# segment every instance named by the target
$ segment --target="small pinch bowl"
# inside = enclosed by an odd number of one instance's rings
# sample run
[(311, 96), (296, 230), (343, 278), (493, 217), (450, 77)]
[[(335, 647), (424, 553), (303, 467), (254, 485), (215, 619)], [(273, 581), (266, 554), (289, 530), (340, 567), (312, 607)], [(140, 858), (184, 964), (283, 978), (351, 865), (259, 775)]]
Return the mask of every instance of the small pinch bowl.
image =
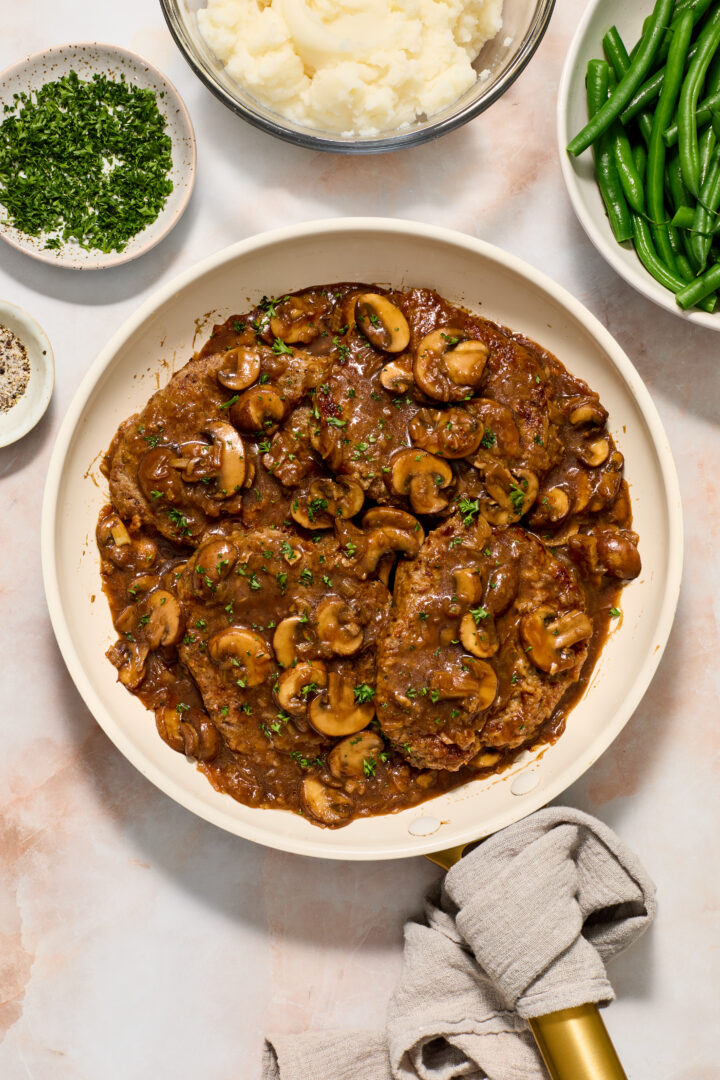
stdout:
[(0, 299), (0, 323), (14, 333), (25, 346), (30, 367), (29, 381), (25, 393), (13, 407), (5, 412), (0, 412), (0, 448), (14, 443), (30, 432), (40, 420), (46, 411), (52, 396), (54, 385), (54, 354), (48, 337), (37, 321), (19, 306)]
[(156, 92), (158, 109), (166, 120), (166, 132), (172, 140), (172, 168), (170, 177), (174, 186), (157, 218), (129, 240), (123, 251), (106, 253), (99, 250), (86, 250), (75, 242), (66, 242), (59, 248), (44, 248), (44, 236), (30, 236), (9, 224), (7, 210), (0, 205), (0, 237), (19, 251), (48, 264), (79, 270), (105, 269), (126, 263), (144, 254), (166, 237), (182, 216), (189, 202), (194, 185), (196, 168), (196, 143), (192, 122), (183, 101), (173, 84), (144, 58), (118, 46), (93, 42), (60, 45), (26, 57), (0, 73), (0, 105), (12, 102), (13, 94), (36, 91), (44, 84), (58, 79), (74, 70), (81, 79), (88, 80), (95, 74), (103, 74), (110, 78), (124, 77), (127, 82)]
[[(149, 780), (195, 814), (235, 834), (272, 847), (316, 857), (362, 860), (406, 857), (450, 847), (487, 835), (530, 813), (558, 795), (592, 765), (622, 729), (640, 701), (660, 661), (676, 608), (682, 563), (682, 513), (678, 484), (670, 448), (652, 399), (629, 359), (596, 318), (568, 293), (530, 265), (484, 242), (449, 230), (399, 220), (356, 218), (310, 222), (244, 240), (190, 268), (143, 303), (114, 335), (92, 364), (67, 411), (50, 461), (43, 503), (41, 546), (47, 603), (58, 643), (70, 673), (87, 706), (116, 746)], [(356, 820), (338, 831), (316, 827), (295, 813), (247, 807), (216, 791), (196, 768), (159, 739), (152, 714), (123, 688), (104, 653), (116, 638), (102, 590), (94, 534), (99, 510), (107, 501), (107, 486), (97, 466), (119, 423), (144, 406), (147, 399), (199, 346), (213, 324), (261, 299), (317, 283), (356, 280), (400, 287), (428, 286), (457, 303), (537, 340), (598, 391), (610, 414), (609, 428), (624, 457), (643, 563), (642, 575), (622, 590), (622, 616), (615, 623), (584, 694), (569, 716), (565, 732), (554, 744), (525, 752), (505, 773), (480, 780), (396, 814)], [(195, 320), (202, 316), (208, 329), (199, 331)]]
[(648, 299), (683, 320), (720, 331), (720, 309), (714, 313), (693, 310), (684, 312), (676, 302), (673, 293), (658, 283), (640, 262), (632, 244), (619, 245), (613, 236), (595, 177), (593, 157), (590, 149), (574, 159), (566, 151), (567, 142), (587, 123), (585, 80), (587, 65), (591, 58), (603, 58), (602, 37), (612, 25), (616, 25), (628, 48), (639, 38), (644, 17), (649, 13), (651, 5), (632, 4), (621, 0), (590, 0), (570, 46), (564, 65), (558, 90), (557, 109), (557, 136), (561, 170), (574, 211), (587, 236), (603, 258), (625, 281)]
[(479, 75), (475, 83), (463, 96), (439, 112), (400, 129), (383, 132), (376, 136), (346, 136), (298, 124), (262, 104), (229, 75), (200, 32), (197, 21), (197, 11), (206, 6), (206, 0), (160, 0), (161, 7), (172, 36), (191, 68), (212, 93), (230, 109), (249, 123), (274, 136), (307, 148), (347, 154), (382, 153), (415, 146), (448, 133), (477, 116), (505, 93), (532, 58), (548, 26), (555, 0), (503, 0), (503, 24), (496, 38), (486, 43), (473, 65)]

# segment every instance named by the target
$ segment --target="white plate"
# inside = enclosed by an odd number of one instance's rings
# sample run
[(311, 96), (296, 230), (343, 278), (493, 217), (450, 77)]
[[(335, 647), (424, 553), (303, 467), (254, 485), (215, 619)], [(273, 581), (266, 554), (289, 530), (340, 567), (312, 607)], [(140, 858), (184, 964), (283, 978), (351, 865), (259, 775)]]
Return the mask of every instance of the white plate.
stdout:
[(614, 239), (595, 178), (592, 151), (588, 150), (575, 159), (566, 153), (567, 142), (587, 123), (585, 80), (587, 65), (591, 58), (603, 58), (602, 37), (611, 26), (616, 25), (629, 51), (640, 35), (643, 21), (652, 5), (629, 3), (625, 0), (590, 0), (569, 49), (562, 72), (557, 99), (557, 132), (561, 169), (574, 210), (586, 234), (602, 256), (627, 282), (647, 298), (673, 314), (687, 321), (720, 330), (720, 312), (682, 311), (671, 292), (658, 283), (641, 264), (632, 245), (622, 246)]
[(5, 326), (17, 336), (25, 347), (30, 366), (30, 375), (25, 393), (13, 407), (5, 412), (0, 412), (0, 448), (12, 444), (28, 433), (38, 422), (44, 414), (51, 399), (54, 385), (54, 355), (49, 339), (37, 322), (21, 308), (8, 302), (0, 300), (0, 325)]
[(97, 73), (116, 79), (123, 75), (127, 82), (156, 92), (158, 108), (167, 121), (166, 133), (171, 137), (173, 165), (170, 176), (174, 187), (157, 219), (130, 240), (123, 251), (106, 253), (98, 250), (86, 250), (74, 242), (64, 244), (60, 249), (46, 249), (44, 237), (31, 237), (8, 224), (6, 209), (0, 205), (0, 236), (14, 247), (35, 258), (54, 265), (83, 270), (107, 268), (127, 262), (145, 253), (166, 236), (181, 217), (190, 199), (195, 179), (196, 147), (193, 126), (186, 108), (175, 87), (155, 68), (142, 57), (117, 46), (90, 42), (63, 45), (32, 55), (13, 65), (0, 74), (0, 106), (12, 103), (13, 94), (21, 92), (30, 93), (74, 70), (81, 79), (87, 80)]
[[(467, 841), (501, 828), (541, 806), (576, 780), (617, 736), (642, 697), (662, 656), (677, 602), (682, 558), (681, 502), (671, 452), (653, 402), (629, 359), (597, 320), (583, 306), (539, 271), (494, 247), (458, 233), (409, 222), (362, 218), (314, 222), (266, 234), (229, 247), (189, 270), (150, 298), (115, 334), (89, 370), (66, 415), (50, 463), (43, 505), (42, 554), (46, 593), (53, 627), (70, 673), (92, 713), (121, 751), (146, 777), (188, 809), (231, 832), (273, 847), (315, 856), (352, 859), (379, 859), (414, 855)], [(97, 464), (121, 420), (143, 406), (151, 392), (193, 353), (197, 317), (206, 320), (200, 343), (212, 324), (268, 295), (277, 295), (309, 285), (347, 280), (433, 287), (448, 298), (526, 334), (543, 344), (598, 391), (610, 414), (610, 429), (625, 457), (643, 563), (643, 574), (623, 591), (623, 616), (611, 634), (583, 699), (572, 712), (565, 732), (555, 745), (527, 755), (506, 775), (477, 782), (398, 814), (357, 821), (338, 831), (324, 830), (289, 812), (248, 808), (215, 791), (191, 763), (168, 748), (157, 736), (153, 716), (119, 684), (103, 652), (115, 639), (107, 604), (102, 595), (94, 533), (98, 511), (106, 500), (106, 486), (98, 477)]]

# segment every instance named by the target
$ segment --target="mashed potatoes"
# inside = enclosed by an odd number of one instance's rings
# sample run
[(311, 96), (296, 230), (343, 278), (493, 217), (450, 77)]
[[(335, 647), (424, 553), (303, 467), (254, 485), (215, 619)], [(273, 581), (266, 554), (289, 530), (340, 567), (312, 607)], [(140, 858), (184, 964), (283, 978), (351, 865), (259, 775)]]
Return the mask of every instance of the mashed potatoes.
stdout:
[(336, 133), (372, 136), (409, 124), (422, 115), (431, 116), (460, 97), (477, 79), (472, 64), (485, 42), (497, 34), (501, 26), (502, 0), (208, 0), (207, 7), (197, 12), (201, 32), (230, 75), (261, 102), (296, 123)]

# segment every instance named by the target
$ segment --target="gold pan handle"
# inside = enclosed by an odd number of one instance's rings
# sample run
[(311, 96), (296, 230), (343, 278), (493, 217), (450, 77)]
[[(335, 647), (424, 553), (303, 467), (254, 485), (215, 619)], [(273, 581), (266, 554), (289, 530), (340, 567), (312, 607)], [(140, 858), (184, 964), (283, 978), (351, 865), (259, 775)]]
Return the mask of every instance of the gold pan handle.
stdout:
[[(627, 1080), (627, 1079), (596, 1004), (590, 1003), (531, 1019), (529, 1024), (551, 1080)], [(460, 859), (469, 845), (459, 845), (452, 848), (428, 854), (428, 859), (447, 871)]]

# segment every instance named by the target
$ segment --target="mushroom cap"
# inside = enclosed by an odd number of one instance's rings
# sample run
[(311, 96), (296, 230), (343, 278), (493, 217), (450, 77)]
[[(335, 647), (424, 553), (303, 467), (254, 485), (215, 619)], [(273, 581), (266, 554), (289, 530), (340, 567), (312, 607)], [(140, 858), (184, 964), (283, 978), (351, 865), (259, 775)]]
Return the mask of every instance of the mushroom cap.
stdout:
[(487, 497), (480, 500), (480, 512), (487, 521), (496, 526), (506, 525), (519, 520), (534, 504), (539, 488), (538, 477), (531, 470), (515, 468), (512, 472), (498, 461), (484, 462), (478, 471), (482, 474), (487, 493)]
[(468, 339), (463, 330), (453, 327), (443, 327), (435, 330), (424, 337), (418, 346), (413, 365), (413, 373), (416, 384), (428, 397), (442, 402), (465, 400), (480, 386), (489, 351), (484, 343), (475, 339)]
[(244, 390), (251, 386), (260, 376), (263, 347), (255, 346), (240, 345), (224, 354), (224, 360), (228, 366), (217, 372), (216, 378), (218, 382), (225, 387), (236, 392)]
[[(231, 574), (238, 557), (238, 549), (232, 541), (224, 537), (215, 537), (202, 544), (188, 564), (190, 569), (189, 582), (189, 593), (194, 596), (205, 596), (209, 593), (215, 593), (219, 584)], [(184, 582), (181, 587), (183, 591), (186, 587)]]
[(422, 408), (412, 419), (409, 426), (409, 434), (414, 444), (431, 453), (450, 459), (463, 458), (475, 453), (480, 445), (484, 432), (483, 424), (475, 412), (463, 407), (453, 407), (445, 410)]
[(385, 296), (375, 293), (364, 293), (356, 298), (354, 306), (354, 319), (357, 327), (372, 345), (389, 353), (399, 353), (406, 349), (410, 339), (409, 325), (401, 310)]
[(571, 424), (575, 427), (587, 425), (601, 427), (606, 423), (608, 416), (607, 410), (601, 405), (599, 399), (593, 396), (577, 396), (566, 400), (564, 410)]
[(321, 330), (318, 320), (330, 305), (320, 297), (302, 297), (291, 295), (276, 303), (274, 314), (270, 317), (269, 328), (273, 336), (289, 344), (299, 343), (306, 344), (317, 338)]
[(407, 449), (396, 454), (391, 468), (390, 479), (393, 490), (398, 494), (407, 496), (414, 510), (422, 514), (436, 514), (442, 512), (448, 505), (449, 497), (439, 493), (450, 486), (453, 479), (453, 471), (446, 461), (423, 450)]
[(183, 634), (185, 624), (184, 613), (180, 603), (172, 593), (162, 589), (156, 589), (147, 595), (143, 605), (149, 618), (144, 629), (144, 637), (151, 649), (174, 645), (179, 641)]
[(269, 384), (265, 386), (254, 386), (242, 393), (238, 401), (230, 407), (230, 418), (233, 424), (241, 431), (254, 434), (266, 433), (276, 428), (285, 415), (285, 405), (278, 390)]
[(246, 480), (247, 470), (245, 451), (242, 439), (236, 429), (229, 423), (225, 421), (210, 420), (205, 423), (204, 430), (211, 438), (220, 451), (220, 471), (214, 496), (221, 498), (228, 498), (240, 491)]
[(413, 376), (411, 368), (398, 361), (391, 361), (384, 366), (381, 371), (379, 376), (381, 384), (385, 389), (393, 393), (402, 394), (407, 392), (413, 383)]
[(437, 692), (439, 700), (463, 700), (463, 710), (469, 714), (485, 711), (493, 702), (496, 696), (498, 681), (496, 673), (492, 666), (482, 659), (463, 656), (460, 671), (438, 671), (431, 676), (430, 682), (431, 688)]
[(578, 658), (576, 653), (572, 651), (572, 646), (583, 642), (591, 637), (593, 630), (592, 622), (585, 613), (579, 610), (571, 610), (559, 615), (550, 605), (542, 605), (534, 611), (523, 616), (520, 623), (520, 635), (526, 649), (527, 654), (534, 666), (551, 675), (570, 669), (576, 664)]
[(368, 726), (374, 715), (375, 709), (373, 702), (356, 703), (353, 684), (337, 672), (331, 671), (328, 677), (328, 688), (311, 701), (309, 708), (310, 721), (315, 729), (322, 734), (332, 737), (343, 737), (355, 734)]
[[(424, 531), (418, 521), (410, 514), (404, 511), (388, 507), (376, 507), (366, 512), (362, 520), (363, 527), (366, 531), (363, 548), (356, 565), (360, 574), (366, 576), (375, 571), (385, 556), (394, 553), (401, 553), (412, 559), (417, 555), (424, 540)], [(383, 570), (387, 569), (389, 577), (390, 566), (383, 566)]]
[(118, 670), (118, 680), (130, 691), (136, 690), (144, 680), (146, 672), (146, 661), (150, 650), (147, 644), (135, 642), (126, 642), (126, 660)]
[(635, 533), (629, 530), (608, 527), (596, 531), (597, 547), (598, 556), (604, 572), (609, 575), (621, 579), (632, 579), (638, 576), (641, 570), (641, 561), (637, 546), (638, 537)]
[(308, 695), (302, 693), (304, 688), (309, 687), (320, 689), (327, 686), (327, 670), (325, 664), (321, 661), (317, 661), (299, 663), (284, 670), (278, 678), (276, 696), (279, 704), (284, 710), (293, 715), (302, 715), (308, 709)]
[(364, 502), (365, 493), (360, 483), (353, 478), (340, 475), (334, 479), (326, 478), (319, 478), (312, 481), (304, 492), (298, 494), (291, 505), (291, 515), (302, 526), (309, 529), (320, 529), (331, 528), (337, 518), (349, 519), (359, 512)]
[(352, 799), (343, 792), (335, 788), (329, 787), (313, 776), (305, 776), (302, 782), (301, 795), (304, 807), (315, 819), (325, 825), (336, 826), (345, 824), (353, 812), (354, 805)]
[(475, 603), (481, 598), (483, 590), (483, 581), (482, 576), (477, 570), (462, 567), (454, 570), (452, 575), (453, 581), (454, 596), (461, 600), (471, 604)]
[(273, 633), (273, 649), (278, 663), (284, 668), (289, 668), (297, 658), (297, 647), (303, 621), (299, 615), (291, 615), (281, 621)]
[(328, 765), (333, 776), (339, 779), (350, 777), (363, 777), (365, 773), (364, 760), (376, 761), (379, 754), (383, 752), (384, 746), (383, 739), (376, 733), (372, 731), (364, 731), (348, 737), (335, 745), (328, 756)]
[(597, 468), (605, 462), (609, 456), (610, 452), (610, 445), (607, 438), (602, 437), (593, 439), (581, 444), (576, 450), (577, 456), (587, 465), (593, 468)]
[(176, 457), (175, 453), (169, 446), (159, 446), (151, 449), (143, 456), (139, 463), (137, 472), (138, 484), (151, 508), (155, 506), (156, 498), (152, 495), (152, 491), (161, 492), (166, 504), (174, 505), (182, 502), (185, 496), (182, 482), (177, 470), (172, 464)]
[(315, 614), (315, 622), (319, 641), (326, 645), (333, 654), (344, 656), (354, 655), (362, 646), (364, 633), (354, 613), (346, 601), (336, 596), (328, 596), (319, 604)]
[[(469, 611), (463, 617), (460, 624), (460, 636), (463, 647), (474, 656), (481, 658), (486, 658), (495, 654), (499, 648), (499, 641), (494, 620), (488, 611), (483, 617), (476, 617), (473, 611)], [(485, 612), (484, 607), (475, 611)]]
[(245, 686), (250, 687), (260, 685), (269, 675), (272, 665), (272, 656), (269, 648), (263, 639), (251, 629), (241, 626), (232, 626), (215, 634), (208, 640), (208, 651), (210, 658), (223, 669), (240, 668), (244, 671)]

